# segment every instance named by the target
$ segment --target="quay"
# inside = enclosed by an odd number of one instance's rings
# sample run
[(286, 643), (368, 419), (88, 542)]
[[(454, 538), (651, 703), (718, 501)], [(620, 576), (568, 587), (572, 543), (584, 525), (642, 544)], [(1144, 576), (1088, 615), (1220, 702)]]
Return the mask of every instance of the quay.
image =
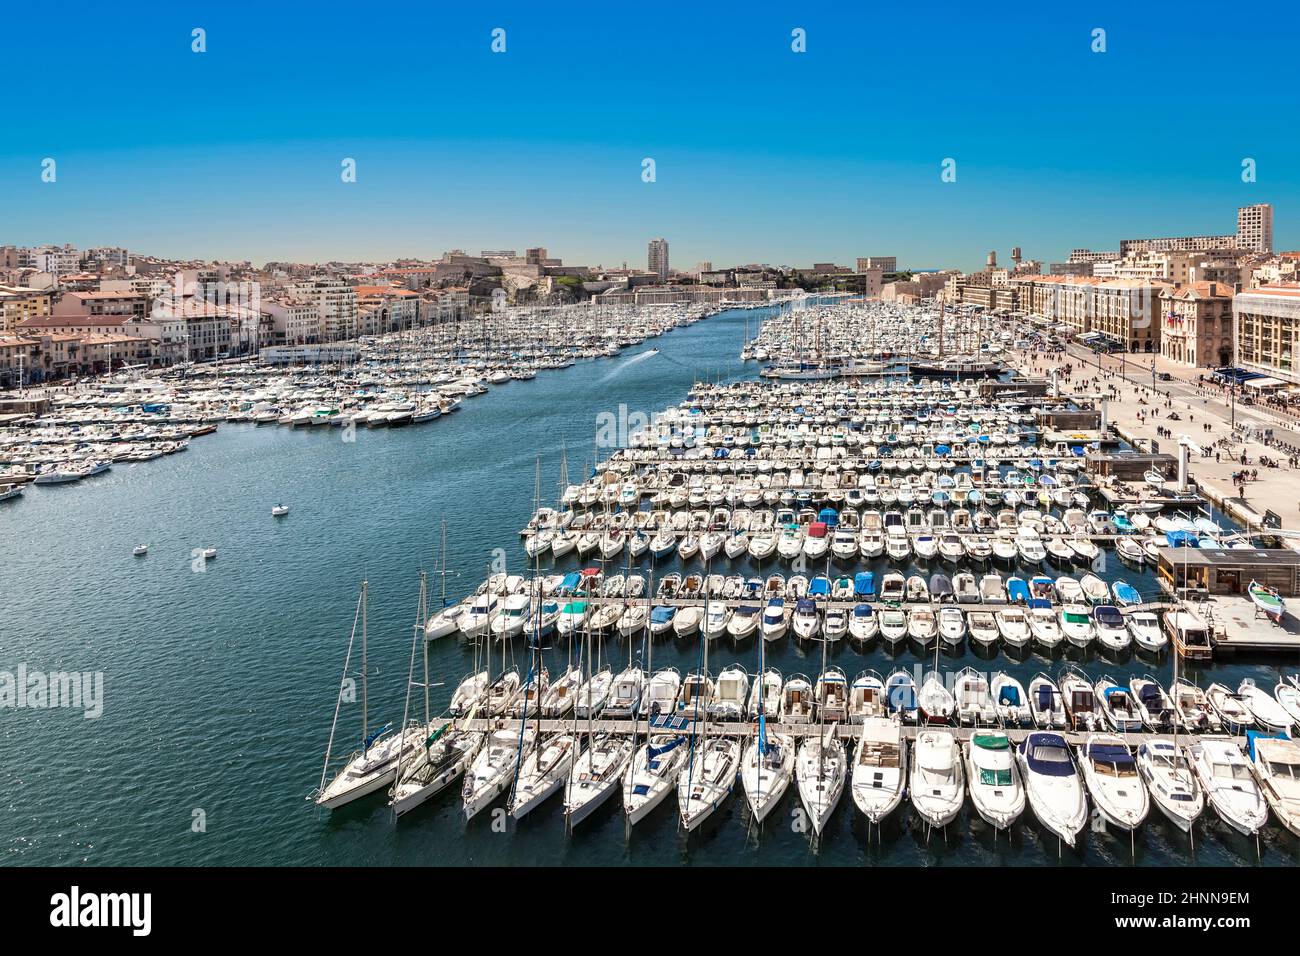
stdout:
[[(702, 735), (707, 721), (663, 716), (644, 720), (570, 717), (563, 718), (533, 718), (505, 717), (450, 720), (445, 718), (430, 721), (435, 730), (456, 722), (463, 730), (486, 731), (517, 729), (523, 723), (546, 734), (569, 732), (600, 734), (636, 735), (659, 734)], [(1013, 743), (1020, 744), (1030, 733), (1047, 732), (1059, 734), (1072, 746), (1082, 745), (1088, 736), (1086, 732), (1037, 728), (943, 724), (904, 724), (901, 728), (903, 737), (910, 741), (927, 729), (949, 730), (960, 740), (967, 740), (977, 733), (994, 731), (1004, 733)], [(832, 732), (841, 740), (855, 740), (861, 736), (864, 724), (841, 722), (822, 726), (817, 723), (772, 723), (766, 725), (769, 734), (782, 734), (797, 738), (811, 737)], [(757, 733), (757, 721), (724, 721), (708, 720), (707, 725), (709, 736), (750, 737)], [(1129, 732), (1118, 734), (1132, 747), (1152, 740), (1174, 740), (1173, 735), (1166, 733)], [(1181, 740), (1206, 738), (1232, 741), (1244, 747), (1246, 738), (1222, 734), (1194, 734), (1180, 733)]]

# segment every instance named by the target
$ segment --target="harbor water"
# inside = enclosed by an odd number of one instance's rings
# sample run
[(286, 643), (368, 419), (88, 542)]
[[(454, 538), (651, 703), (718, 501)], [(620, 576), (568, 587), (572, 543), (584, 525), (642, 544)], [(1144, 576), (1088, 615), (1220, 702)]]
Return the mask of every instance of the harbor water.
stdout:
[[(874, 834), (845, 795), (815, 850), (792, 792), (760, 829), (748, 828), (739, 786), (721, 810), (690, 837), (679, 831), (675, 805), (664, 806), (627, 833), (617, 799), (569, 834), (556, 798), (518, 824), (495, 825), (491, 812), (464, 822), (457, 785), (396, 822), (382, 794), (325, 813), (304, 799), (318, 782), (360, 581), (369, 581), (369, 727), (402, 720), (420, 570), (435, 571), (441, 520), (447, 522), (447, 596), (458, 599), (481, 582), (504, 553), (508, 571), (527, 571), (518, 533), (534, 510), (535, 463), (541, 458), (541, 504), (556, 504), (562, 454), (574, 482), (610, 451), (594, 447), (598, 427), (633, 430), (639, 420), (684, 399), (693, 382), (753, 376), (738, 358), (746, 335), (762, 311), (725, 312), (624, 352), (493, 388), (430, 426), (375, 430), (297, 429), (231, 424), (193, 442), (189, 452), (138, 465), (123, 465), (71, 487), (34, 487), (0, 514), (0, 670), (103, 672), (103, 716), (86, 720), (80, 710), (28, 708), (0, 710), (5, 769), (0, 776), (0, 843), (10, 864), (635, 865), (1079, 865), (1288, 865), (1297, 862), (1297, 840), (1271, 822), (1260, 843), (1235, 836), (1208, 809), (1196, 826), (1194, 844), (1154, 810), (1136, 836), (1086, 832), (1077, 849), (1064, 849), (1026, 813), (1010, 834), (995, 837), (969, 804), (946, 833), (927, 833), (907, 804)], [(470, 645), (452, 636), (429, 646), (434, 711), (440, 713), (473, 660)], [(940, 656), (940, 670), (1008, 671), (1026, 683), (1040, 669), (1056, 674), (1062, 659), (976, 655), (967, 644), (962, 654)], [(934, 666), (911, 651), (859, 650), (842, 641), (828, 655), (851, 679), (860, 670)], [(823, 649), (787, 637), (765, 649), (767, 665), (816, 678)], [(1111, 661), (1090, 653), (1080, 664), (1092, 676), (1152, 673), (1169, 686), (1172, 661), (1131, 656)], [(1243, 659), (1198, 671), (1198, 681), (1276, 683), (1276, 663)], [(653, 666), (699, 667), (700, 642), (668, 639), (654, 643)], [(756, 673), (760, 647), (722, 639), (709, 649), (711, 672), (737, 660)], [(1111, 561), (1098, 575), (1154, 592), (1153, 576)], [(360, 707), (345, 704), (338, 727), (344, 753), (360, 739)], [(568, 664), (570, 648), (554, 638), (546, 655), (553, 676)], [(603, 652), (616, 669), (630, 657), (625, 639), (607, 638)], [(506, 661), (528, 669), (522, 640)], [(281, 501), (292, 508), (287, 518), (272, 519), (269, 509)], [(720, 562), (723, 573), (745, 573), (745, 563)], [(196, 552), (218, 548), (218, 558), (204, 562)], [(147, 557), (132, 557), (133, 546), (148, 542)], [(435, 605), (442, 578), (430, 576)], [(640, 640), (630, 652), (644, 662)]]

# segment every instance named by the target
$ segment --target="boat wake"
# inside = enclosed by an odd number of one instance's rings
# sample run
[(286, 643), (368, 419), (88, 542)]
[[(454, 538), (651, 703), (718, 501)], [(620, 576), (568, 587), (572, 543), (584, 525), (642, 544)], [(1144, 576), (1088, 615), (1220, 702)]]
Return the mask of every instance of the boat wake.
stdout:
[(609, 382), (629, 367), (659, 354), (659, 349), (650, 349), (648, 351), (632, 356), (612, 370), (608, 375), (601, 379), (602, 383)]

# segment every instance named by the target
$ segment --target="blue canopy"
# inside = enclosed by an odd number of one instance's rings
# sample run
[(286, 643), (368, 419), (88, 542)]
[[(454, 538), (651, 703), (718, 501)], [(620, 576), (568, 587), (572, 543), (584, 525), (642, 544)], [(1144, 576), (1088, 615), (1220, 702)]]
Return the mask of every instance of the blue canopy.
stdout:
[(824, 523), (829, 527), (836, 527), (838, 523), (839, 514), (837, 510), (832, 508), (824, 508), (819, 513), (818, 520)]
[(1096, 621), (1105, 625), (1115, 627), (1124, 627), (1124, 621), (1123, 616), (1117, 608), (1112, 605), (1105, 604), (1097, 605), (1093, 610), (1093, 615)]
[(1134, 757), (1126, 746), (1114, 744), (1097, 744), (1086, 745), (1085, 750), (1086, 754), (1089, 758), (1103, 761), (1117, 766), (1129, 766), (1135, 763)]
[(854, 583), (854, 591), (857, 596), (867, 597), (875, 594), (874, 572), (868, 571), (855, 574)]
[(1043, 598), (1033, 598), (1028, 601), (1028, 607), (1032, 609), (1046, 609), (1050, 610), (1052, 607), (1051, 601)]
[(563, 579), (560, 586), (561, 590), (572, 590), (576, 588), (580, 581), (580, 574), (577, 572), (569, 572)]
[(859, 604), (854, 607), (853, 612), (854, 617), (861, 618), (868, 618), (872, 616), (873, 610), (869, 604)]
[(1117, 599), (1124, 601), (1126, 603), (1131, 603), (1135, 604), (1140, 602), (1140, 595), (1131, 585), (1122, 582), (1116, 584), (1113, 589)]
[(1290, 739), (1286, 733), (1272, 733), (1256, 730), (1247, 730), (1246, 734), (1247, 740), (1247, 751), (1251, 759), (1255, 760), (1255, 741), (1261, 739)]
[(1013, 602), (1018, 601), (1022, 601), (1027, 602), (1031, 597), (1028, 586), (1022, 578), (1016, 577), (1012, 577), (1007, 581), (1006, 585), (1008, 596)]
[(665, 623), (671, 620), (675, 614), (676, 608), (672, 606), (657, 606), (652, 609), (651, 618), (652, 623)]
[(1196, 533), (1180, 530), (1167, 531), (1165, 537), (1169, 546), (1174, 547), (1180, 547), (1184, 546), (1193, 547), (1199, 547), (1198, 535)]
[(821, 596), (828, 595), (830, 591), (830, 582), (826, 577), (821, 576), (814, 578), (809, 587), (808, 594), (811, 596)]
[(998, 703), (1014, 706), (1019, 706), (1020, 702), (1020, 696), (1019, 691), (1014, 685), (1004, 685), (999, 692)]
[(797, 601), (796, 606), (796, 611), (802, 613), (815, 612), (816, 608), (815, 602), (806, 598), (802, 598)]
[(1030, 770), (1044, 776), (1070, 776), (1074, 774), (1074, 767), (1064, 738), (1057, 734), (1041, 732), (1029, 734), (1022, 743), (1020, 748)]

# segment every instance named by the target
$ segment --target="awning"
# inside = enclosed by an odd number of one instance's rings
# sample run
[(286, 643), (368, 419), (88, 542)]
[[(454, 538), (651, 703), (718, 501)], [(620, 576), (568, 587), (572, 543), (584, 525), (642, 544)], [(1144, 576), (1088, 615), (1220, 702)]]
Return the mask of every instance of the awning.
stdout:
[(1272, 377), (1262, 377), (1260, 378), (1250, 379), (1243, 382), (1244, 386), (1256, 389), (1264, 389), (1278, 387), (1288, 384), (1283, 381)]

